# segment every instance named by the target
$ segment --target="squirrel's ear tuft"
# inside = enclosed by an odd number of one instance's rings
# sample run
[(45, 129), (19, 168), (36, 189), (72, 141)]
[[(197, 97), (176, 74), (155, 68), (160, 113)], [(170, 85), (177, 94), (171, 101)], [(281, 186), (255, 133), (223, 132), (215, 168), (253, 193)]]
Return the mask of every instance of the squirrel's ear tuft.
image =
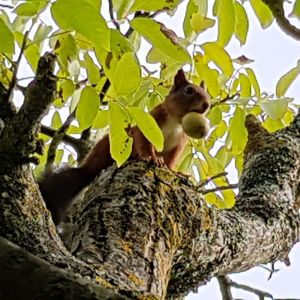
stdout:
[(206, 91), (207, 91), (207, 87), (204, 81), (202, 80), (200, 83), (200, 87), (204, 89)]
[(183, 70), (181, 69), (180, 68), (174, 78), (174, 82), (171, 92), (175, 92), (181, 87), (187, 84), (188, 82), (186, 78)]

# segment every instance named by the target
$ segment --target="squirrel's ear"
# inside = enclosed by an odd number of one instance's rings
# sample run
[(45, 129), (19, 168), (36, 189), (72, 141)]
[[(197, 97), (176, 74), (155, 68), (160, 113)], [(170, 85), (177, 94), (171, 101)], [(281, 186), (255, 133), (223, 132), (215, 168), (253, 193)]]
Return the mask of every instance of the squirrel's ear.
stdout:
[(204, 89), (206, 91), (207, 91), (207, 87), (204, 81), (202, 80), (200, 83), (200, 87)]
[(174, 78), (174, 82), (173, 86), (171, 90), (171, 92), (175, 92), (181, 87), (184, 85), (186, 85), (188, 82), (186, 78), (183, 70), (181, 68), (177, 73)]

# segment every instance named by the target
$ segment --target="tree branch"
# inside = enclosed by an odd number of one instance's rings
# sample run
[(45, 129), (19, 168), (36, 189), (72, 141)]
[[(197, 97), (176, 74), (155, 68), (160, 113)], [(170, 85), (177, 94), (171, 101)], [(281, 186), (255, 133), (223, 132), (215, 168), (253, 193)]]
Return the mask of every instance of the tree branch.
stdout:
[(4, 275), (0, 281), (0, 298), (6, 300), (25, 299), (36, 299), (53, 300), (57, 299), (74, 300), (100, 300), (104, 299), (124, 300), (129, 299), (93, 283), (88, 280), (75, 275), (69, 271), (65, 271), (52, 265), (47, 262), (28, 253), (23, 250), (16, 245), (0, 237), (0, 263), (1, 271)]
[(48, 150), (47, 157), (46, 168), (51, 168), (55, 159), (56, 153), (57, 148), (59, 144), (65, 135), (67, 131), (75, 117), (75, 109), (67, 118), (66, 120), (59, 129), (56, 130), (55, 134), (52, 139), (51, 143)]
[(0, 148), (0, 156), (3, 161), (8, 163), (8, 158), (16, 163), (21, 164), (31, 162), (31, 155), (40, 149), (40, 142), (36, 140), (36, 136), (40, 122), (49, 105), (54, 100), (54, 93), (56, 89), (56, 78), (53, 73), (54, 69), (55, 57), (52, 53), (46, 53), (39, 61), (38, 66), (34, 80), (29, 85), (26, 91), (24, 102), (18, 113), (14, 117), (10, 119), (3, 131)]
[(262, 0), (270, 9), (272, 11), (273, 15), (275, 18), (279, 27), (280, 27), (283, 32), (297, 40), (300, 40), (300, 29), (297, 28), (289, 22), (289, 20), (285, 17), (283, 4), (284, 6), (284, 1), (280, 0)]
[(232, 297), (230, 282), (231, 281), (227, 274), (223, 276), (217, 276), (217, 280), (219, 284), (219, 285), (223, 300), (234, 300), (233, 295)]
[[(91, 148), (94, 144), (93, 142), (75, 138), (69, 135), (65, 134), (61, 137), (61, 141), (68, 145), (69, 145), (74, 148), (78, 156), (78, 161), (81, 161), (87, 154)], [(44, 125), (42, 125), (40, 131), (41, 133), (46, 135), (50, 137), (54, 137), (56, 134), (56, 130), (55, 130)]]

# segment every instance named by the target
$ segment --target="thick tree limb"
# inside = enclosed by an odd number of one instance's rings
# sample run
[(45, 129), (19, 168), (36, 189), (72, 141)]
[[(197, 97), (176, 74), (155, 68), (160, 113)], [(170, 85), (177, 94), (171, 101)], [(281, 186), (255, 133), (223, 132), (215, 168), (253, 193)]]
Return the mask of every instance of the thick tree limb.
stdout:
[(65, 271), (50, 264), (26, 252), (10, 242), (0, 237), (0, 267), (2, 274), (0, 282), (0, 299), (10, 300), (21, 299), (27, 299), (36, 300), (40, 299), (47, 300), (55, 300), (59, 299), (72, 300), (101, 300), (125, 300), (126, 298), (111, 291), (91, 283), (87, 279), (80, 278), (71, 272)]
[[(167, 170), (151, 168), (147, 169), (142, 162), (127, 165), (119, 169), (111, 168), (102, 174), (89, 189), (84, 200), (75, 206), (72, 215), (75, 222), (69, 247), (77, 257), (96, 266), (106, 281), (133, 296), (132, 291), (157, 298), (181, 298), (190, 291), (197, 288), (214, 276), (244, 271), (260, 264), (285, 259), (293, 245), (299, 240), (300, 220), (298, 212), (294, 205), (300, 170), (300, 116), (296, 117), (290, 127), (273, 134), (267, 133), (251, 115), (246, 124), (249, 134), (249, 141), (246, 149), (244, 170), (240, 182), (240, 190), (235, 208), (228, 210), (219, 210), (204, 203), (196, 188), (183, 178)], [(132, 279), (133, 273), (136, 279)]]
[(42, 57), (40, 58), (35, 78), (28, 86), (23, 104), (18, 113), (7, 122), (2, 134), (0, 144), (0, 156), (2, 165), (9, 164), (13, 161), (18, 164), (27, 163), (31, 161), (31, 155), (38, 151), (39, 153), (41, 147), (39, 141), (36, 141), (36, 136), (40, 122), (49, 105), (53, 100), (56, 87), (56, 79), (53, 73), (54, 67), (55, 57), (52, 53), (47, 53)]

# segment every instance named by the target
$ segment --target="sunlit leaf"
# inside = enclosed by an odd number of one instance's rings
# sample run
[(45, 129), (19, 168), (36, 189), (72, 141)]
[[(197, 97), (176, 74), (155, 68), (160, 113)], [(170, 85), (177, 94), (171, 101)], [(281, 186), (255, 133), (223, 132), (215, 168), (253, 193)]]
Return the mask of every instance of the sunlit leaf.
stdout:
[(3, 52), (9, 54), (13, 54), (15, 50), (14, 42), (14, 38), (13, 34), (9, 28), (1, 18), (0, 19), (0, 52)]
[(131, 21), (131, 26), (138, 32), (153, 45), (156, 47), (171, 59), (176, 61), (179, 63), (186, 63), (190, 61), (190, 56), (187, 51), (187, 50), (178, 44), (174, 44), (172, 40), (166, 36), (163, 32), (160, 24), (151, 19), (141, 18), (136, 18)]
[(281, 97), (284, 96), (287, 90), (297, 77), (299, 74), (300, 73), (300, 69), (298, 67), (294, 67), (296, 68), (293, 68), (282, 76), (280, 78), (276, 86), (276, 95), (277, 97)]
[[(246, 98), (251, 96), (251, 84), (249, 79), (245, 74), (241, 73), (239, 75), (240, 89), (240, 93), (241, 97), (245, 97)], [(248, 103), (248, 100), (247, 101)]]
[(260, 102), (260, 105), (264, 112), (270, 117), (274, 120), (278, 120), (282, 118), (287, 111), (288, 105), (292, 100), (291, 98), (283, 98), (285, 99), (273, 100), (266, 99)]
[(248, 77), (254, 90), (256, 97), (259, 97), (261, 93), (260, 90), (259, 84), (255, 75), (254, 71), (250, 68), (245, 68), (246, 71), (248, 75)]
[(155, 147), (158, 152), (162, 152), (164, 145), (164, 138), (162, 132), (156, 122), (151, 115), (136, 107), (131, 107), (127, 108), (127, 110), (132, 117), (143, 134)]
[(118, 62), (116, 66), (115, 71), (112, 78), (111, 77), (112, 88), (116, 96), (127, 95), (132, 93), (139, 87), (141, 80), (141, 71), (136, 59), (133, 53), (127, 51), (121, 58)]
[(99, 97), (95, 89), (89, 86), (86, 86), (81, 92), (80, 98), (79, 101), (76, 112), (76, 116), (82, 130), (83, 130), (91, 126), (97, 114), (99, 107)]
[(60, 115), (56, 110), (52, 117), (51, 124), (51, 128), (56, 129), (60, 128), (62, 125), (62, 123)]
[(234, 5), (233, 0), (220, 0), (222, 1), (218, 1), (217, 10), (216, 14), (218, 18), (218, 42), (223, 46), (227, 45), (235, 31), (235, 9)]
[(233, 67), (230, 56), (228, 54), (224, 49), (224, 48), (219, 45), (215, 43), (206, 43), (201, 46), (205, 52), (214, 63), (222, 70), (224, 74), (230, 77), (231, 76), (233, 71)]
[(106, 127), (109, 123), (109, 111), (107, 110), (102, 110), (98, 111), (97, 115), (93, 123), (92, 129), (100, 129)]
[(272, 24), (274, 18), (272, 13), (268, 6), (260, 0), (250, 0), (250, 2), (255, 13), (261, 25), (264, 29), (268, 27)]
[(63, 100), (67, 100), (73, 93), (75, 89), (75, 85), (73, 81), (69, 80), (63, 80), (61, 84), (62, 92), (62, 94)]
[(213, 125), (218, 125), (222, 120), (222, 113), (219, 107), (217, 106), (213, 106), (215, 107), (211, 108), (207, 116), (210, 121), (210, 124)]
[(234, 4), (235, 4), (235, 13), (236, 17), (235, 30), (235, 34), (238, 40), (240, 41), (241, 45), (245, 44), (246, 41), (249, 28), (249, 22), (247, 14), (243, 6), (243, 5), (236, 1)]
[(292, 11), (293, 15), (295, 15), (299, 20), (300, 16), (300, 0), (296, 0), (293, 7), (293, 13)]
[(271, 133), (284, 128), (285, 126), (285, 125), (282, 119), (279, 119), (275, 120), (270, 117), (268, 117), (262, 124), (264, 128), (265, 128)]
[(245, 110), (239, 107), (237, 107), (233, 116), (231, 120), (230, 119), (229, 133), (231, 140), (232, 143), (231, 148), (233, 154), (238, 154), (242, 153), (244, 149), (247, 142), (247, 132), (244, 124), (245, 122), (245, 116), (246, 118)]
[(18, 5), (14, 11), (17, 15), (22, 16), (33, 16), (39, 13), (46, 7), (47, 3), (47, 1), (43, 0), (36, 0), (34, 1), (29, 1), (25, 3), (20, 3), (22, 4)]
[(213, 27), (215, 23), (215, 20), (203, 17), (203, 16), (198, 13), (194, 13), (191, 17), (191, 22), (190, 20), (193, 29), (195, 32), (200, 33), (204, 31), (209, 28)]
[(156, 11), (164, 9), (171, 9), (171, 10), (177, 7), (180, 2), (182, 2), (182, 0), (175, 0), (171, 1), (167, 0), (135, 0), (135, 1), (131, 8), (130, 7), (130, 12), (141, 11)]
[[(25, 52), (25, 56), (30, 66), (35, 73), (37, 66), (37, 65), (40, 58), (40, 52), (39, 47), (28, 38), (27, 39), (27, 45)], [(17, 42), (19, 46), (21, 46), (23, 42), (24, 36), (22, 33), (18, 32), (14, 32), (14, 35)]]
[(97, 84), (100, 79), (100, 71), (98, 67), (88, 53), (85, 53), (84, 57), (85, 61), (85, 65), (87, 72), (88, 78), (91, 84)]
[(71, 0), (58, 0), (52, 4), (51, 9), (52, 16), (54, 20), (60, 28), (65, 29), (72, 29), (88, 38), (93, 41), (95, 45), (100, 46), (107, 50), (111, 49), (110, 48), (110, 32), (103, 17), (99, 13), (96, 7), (86, 0), (77, 1)]

